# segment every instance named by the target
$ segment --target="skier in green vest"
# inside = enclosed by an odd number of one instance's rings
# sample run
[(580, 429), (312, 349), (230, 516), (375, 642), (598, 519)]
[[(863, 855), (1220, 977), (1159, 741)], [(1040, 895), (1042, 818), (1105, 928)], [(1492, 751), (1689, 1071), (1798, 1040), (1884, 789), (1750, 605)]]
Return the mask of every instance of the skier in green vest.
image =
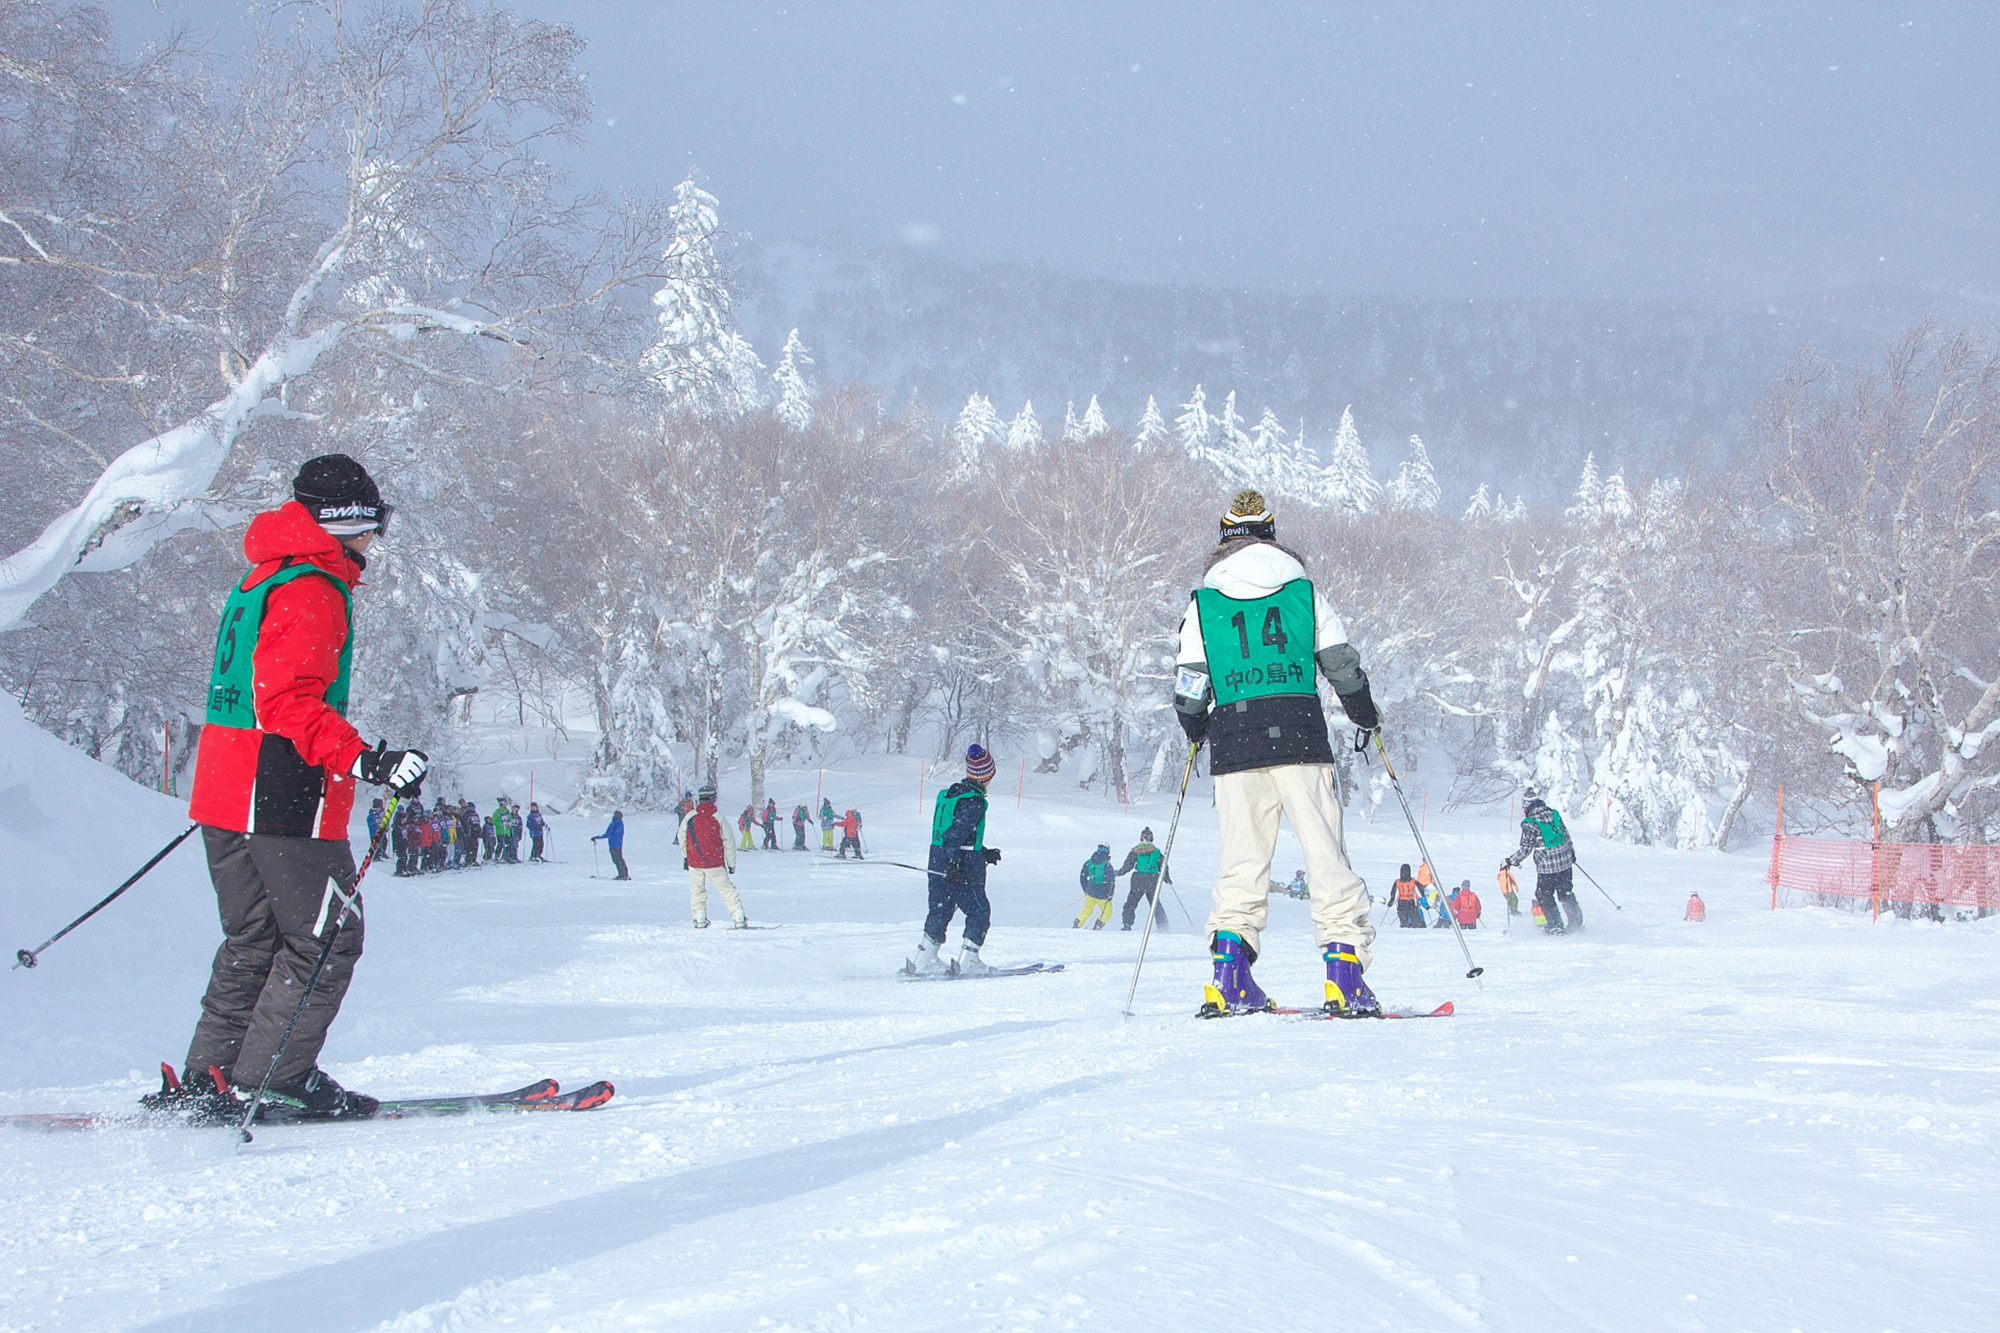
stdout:
[(1174, 693), (1177, 715), (1190, 741), (1208, 744), (1222, 839), (1221, 866), (1208, 925), (1214, 971), (1201, 1012), (1207, 1017), (1273, 1007), (1252, 976), (1268, 911), (1269, 879), (1281, 813), (1299, 838), (1309, 876), (1315, 937), (1327, 968), (1324, 1011), (1335, 1017), (1379, 1017), (1380, 1006), (1363, 978), (1374, 934), (1365, 885), (1348, 863), (1326, 720), (1317, 691), (1316, 675), (1324, 675), (1363, 743), (1381, 724), (1359, 656), (1335, 611), (1306, 575), (1301, 559), (1277, 543), (1274, 517), (1258, 491), (1240, 491), (1221, 519), (1220, 539), (1182, 621)]
[(1535, 898), (1542, 908), (1545, 934), (1562, 934), (1583, 930), (1583, 915), (1572, 885), (1574, 858), (1573, 845), (1559, 813), (1542, 800), (1536, 788), (1524, 790), (1519, 848), (1502, 863), (1503, 874), (1533, 854), (1537, 874)]
[(1172, 884), (1171, 875), (1167, 873), (1163, 854), (1153, 841), (1153, 829), (1142, 828), (1140, 842), (1131, 849), (1116, 874), (1120, 877), (1131, 874), (1132, 881), (1122, 909), (1122, 930), (1131, 931), (1139, 905), (1150, 898), (1154, 898), (1155, 927), (1164, 930), (1167, 924), (1166, 912), (1154, 896), (1161, 881)]
[(1095, 915), (1096, 919), (1091, 929), (1102, 929), (1110, 918), (1116, 885), (1116, 876), (1112, 869), (1109, 844), (1099, 844), (1079, 870), (1079, 886), (1084, 894), (1084, 908), (1073, 924), (1073, 928), (1080, 928)]
[(1000, 863), (1000, 850), (984, 846), (987, 789), (996, 771), (996, 762), (985, 748), (975, 743), (966, 750), (966, 777), (937, 794), (928, 862), (928, 911), (913, 966), (922, 973), (946, 972), (951, 965), (940, 955), (952, 916), (962, 912), (965, 919), (962, 950), (956, 966), (961, 974), (978, 975), (993, 971), (979, 956), (990, 925), (991, 911), (985, 889), (987, 867)]
[(315, 1063), (363, 951), (362, 907), (347, 833), (357, 778), (414, 801), (428, 762), (421, 750), (370, 747), (346, 718), (353, 641), (351, 599), (374, 538), (386, 529), (390, 511), (363, 467), (345, 455), (331, 454), (305, 462), (293, 483), (294, 500), (251, 521), (243, 542), (251, 568), (230, 590), (219, 626), (190, 810), (202, 831), (225, 938), (216, 955), (183, 1075), (155, 1100), (201, 1119), (241, 1114), (231, 1088), (263, 1082), (329, 932), (340, 922), (334, 948), (277, 1064), (262, 1113), (264, 1119), (367, 1116), (376, 1101), (342, 1088)]

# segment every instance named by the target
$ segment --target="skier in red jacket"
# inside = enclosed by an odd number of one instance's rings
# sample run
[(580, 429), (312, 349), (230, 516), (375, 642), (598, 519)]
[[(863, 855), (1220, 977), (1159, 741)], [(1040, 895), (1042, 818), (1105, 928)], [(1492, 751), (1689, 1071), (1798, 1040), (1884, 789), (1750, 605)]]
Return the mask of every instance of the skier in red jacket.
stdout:
[(315, 1065), (362, 950), (364, 934), (348, 827), (357, 778), (414, 798), (428, 762), (422, 751), (370, 747), (345, 717), (352, 652), (351, 599), (373, 539), (386, 529), (390, 510), (361, 464), (334, 453), (305, 462), (293, 483), (294, 501), (252, 519), (243, 543), (251, 571), (230, 591), (219, 628), (189, 813), (202, 830), (225, 937), (215, 959), (176, 1101), (197, 1115), (241, 1114), (230, 1087), (263, 1081), (328, 931), (341, 921), (336, 945), (285, 1048), (261, 1114), (268, 1119), (367, 1116), (375, 1099), (345, 1091)]
[(749, 924), (737, 890), (729, 876), (736, 866), (736, 848), (728, 840), (717, 816), (715, 786), (708, 782), (701, 787), (697, 804), (681, 821), (679, 830), (685, 865), (689, 871), (691, 909), (695, 928), (708, 928), (707, 889), (712, 885), (719, 891), (731, 914), (733, 927), (741, 929)]

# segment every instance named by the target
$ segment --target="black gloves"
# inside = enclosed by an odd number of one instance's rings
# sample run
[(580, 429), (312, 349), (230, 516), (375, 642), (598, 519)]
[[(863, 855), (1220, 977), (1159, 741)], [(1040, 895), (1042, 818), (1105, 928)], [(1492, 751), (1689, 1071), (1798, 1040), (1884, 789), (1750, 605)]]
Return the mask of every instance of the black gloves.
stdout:
[(428, 767), (428, 756), (421, 750), (388, 750), (384, 739), (373, 751), (365, 751), (358, 756), (351, 770), (352, 777), (374, 784), (387, 786), (394, 795), (416, 794), (420, 788), (421, 780)]
[(1360, 730), (1372, 732), (1380, 729), (1381, 723), (1378, 711), (1365, 681), (1357, 693), (1338, 696), (1349, 720)]
[(1176, 716), (1188, 740), (1194, 744), (1198, 744), (1204, 740), (1209, 727), (1210, 711), (1190, 712), (1176, 709)]
[(947, 867), (944, 873), (944, 878), (948, 884), (956, 885), (964, 883), (964, 875), (960, 863), (956, 858), (947, 863)]
[(999, 849), (995, 848), (984, 848), (983, 855), (988, 865), (996, 865), (1000, 863), (1001, 859), (1001, 853)]

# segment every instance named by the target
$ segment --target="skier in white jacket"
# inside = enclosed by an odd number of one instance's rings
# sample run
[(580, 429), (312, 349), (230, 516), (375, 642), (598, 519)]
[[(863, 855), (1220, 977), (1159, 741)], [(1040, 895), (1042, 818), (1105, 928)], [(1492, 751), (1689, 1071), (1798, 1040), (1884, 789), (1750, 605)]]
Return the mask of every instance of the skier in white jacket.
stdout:
[(1267, 916), (1269, 877), (1281, 812), (1289, 820), (1304, 852), (1316, 939), (1326, 963), (1325, 1012), (1338, 1017), (1379, 1017), (1380, 1005), (1363, 979), (1374, 935), (1365, 886), (1348, 862), (1327, 728), (1315, 680), (1324, 674), (1362, 740), (1380, 726), (1367, 679), (1338, 615), (1308, 579), (1301, 560), (1276, 542), (1274, 518), (1258, 491), (1238, 495), (1221, 520), (1221, 540), (1182, 620), (1175, 691), (1176, 711), (1190, 740), (1209, 744), (1222, 839), (1221, 867), (1208, 926), (1215, 974), (1201, 1012), (1209, 1016), (1266, 1009), (1271, 1003), (1251, 975)]

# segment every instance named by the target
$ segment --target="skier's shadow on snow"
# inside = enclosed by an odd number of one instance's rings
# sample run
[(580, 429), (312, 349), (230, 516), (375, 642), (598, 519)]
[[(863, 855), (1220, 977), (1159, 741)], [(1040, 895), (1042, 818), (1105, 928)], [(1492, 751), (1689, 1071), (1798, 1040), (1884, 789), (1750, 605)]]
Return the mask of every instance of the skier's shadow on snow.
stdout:
[(317, 1333), (373, 1328), (399, 1315), (453, 1299), (470, 1288), (533, 1276), (728, 1213), (789, 1200), (933, 1152), (1056, 1098), (1079, 1095), (1116, 1080), (1095, 1074), (963, 1112), (899, 1126), (872, 1126), (859, 1133), (631, 1184), (454, 1229), (247, 1285), (215, 1304), (143, 1325), (141, 1333), (212, 1333), (217, 1327), (266, 1326)]

